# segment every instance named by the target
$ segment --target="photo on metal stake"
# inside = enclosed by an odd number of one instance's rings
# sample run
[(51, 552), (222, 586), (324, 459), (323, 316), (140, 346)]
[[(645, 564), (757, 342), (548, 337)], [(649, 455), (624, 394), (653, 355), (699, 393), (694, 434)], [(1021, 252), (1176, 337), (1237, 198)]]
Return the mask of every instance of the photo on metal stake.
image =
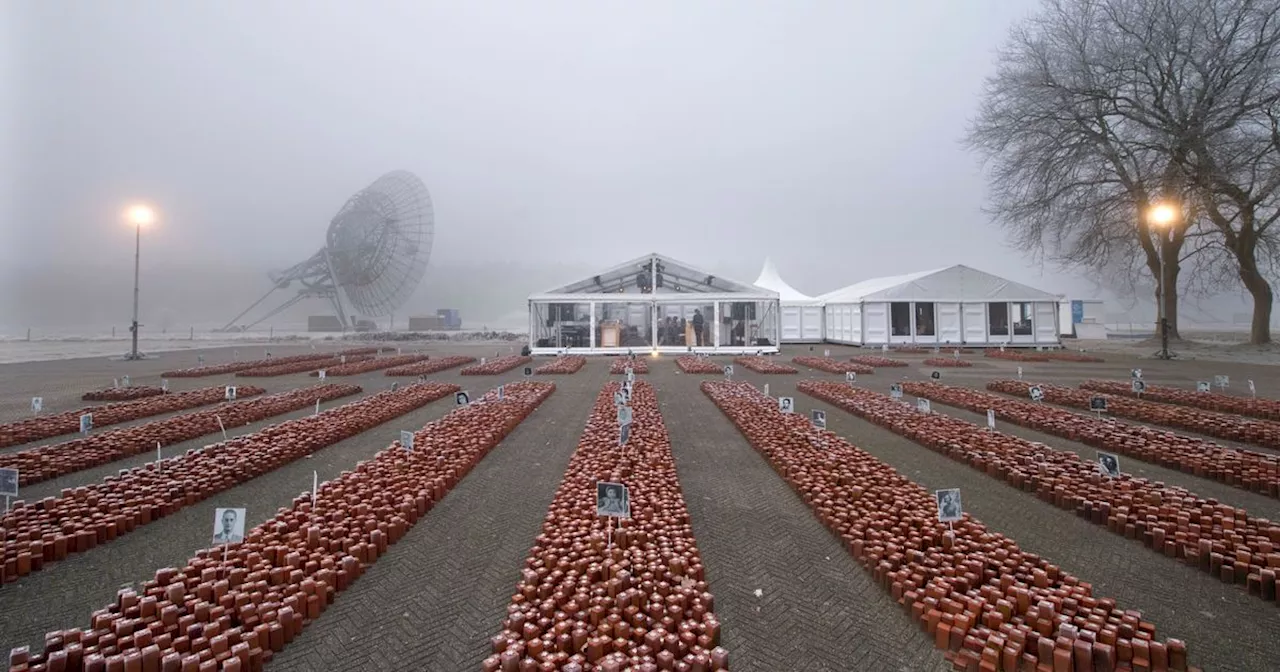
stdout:
[(794, 404), (794, 399), (791, 397), (779, 397), (779, 411), (784, 414), (789, 414), (793, 412)]
[(895, 399), (901, 399), (903, 396), (903, 389), (901, 383), (892, 383), (890, 386), (890, 396)]
[(617, 409), (617, 421), (620, 426), (630, 425), (633, 417), (633, 409), (629, 406), (619, 406)]
[(950, 523), (961, 520), (963, 514), (960, 488), (935, 490), (935, 498), (938, 522)]
[(33, 413), (38, 413), (42, 411), (43, 405), (43, 397), (33, 397), (31, 400), (31, 409)]
[(1196, 389), (1198, 393), (1209, 393), (1211, 390), (1211, 384), (1207, 381), (1197, 381), (1196, 385)]
[(625, 446), (625, 445), (629, 439), (631, 424), (622, 424), (619, 429), (619, 446)]
[(412, 431), (402, 430), (400, 433), (400, 442), (404, 450), (408, 452), (412, 452), (414, 448), (414, 434)]
[(856, 382), (856, 378), (857, 376), (856, 372), (852, 371), (848, 371), (845, 376), (846, 382), (852, 383)]
[(81, 414), (79, 421), (80, 434), (88, 434), (92, 428), (93, 425), (91, 413)]
[(235, 400), (237, 395), (237, 390), (236, 386), (226, 386), (224, 395), (226, 400)]
[(1107, 400), (1105, 397), (1098, 395), (1090, 396), (1089, 407), (1091, 411), (1100, 412), (1107, 412)]
[(533, 375), (533, 371), (532, 367), (525, 367), (523, 370), (523, 375), (526, 377), (530, 377)]
[(317, 372), (318, 380), (326, 380), (327, 376), (326, 370), (322, 369)]
[(1029, 389), (1029, 395), (1032, 400), (1038, 402), (1042, 401), (1044, 398), (1044, 394), (1042, 388), (1039, 386), (1031, 386)]
[(941, 375), (940, 371), (935, 370), (931, 372), (930, 377), (935, 380), (941, 379)]
[(917, 408), (920, 412), (927, 413), (931, 413), (931, 403), (929, 399), (921, 398), (917, 398)]
[(218, 545), (243, 542), (244, 538), (246, 508), (216, 508), (215, 511), (212, 543)]
[(1221, 389), (1226, 389), (1229, 385), (1229, 376), (1225, 375), (1214, 375), (1214, 385)]
[(1119, 478), (1120, 472), (1118, 458), (1115, 454), (1099, 451), (1097, 451), (1097, 459), (1100, 472), (1105, 476), (1112, 478)]
[(470, 403), (469, 393), (465, 391), (460, 391), (455, 394), (455, 402), (457, 406), (464, 406)]
[(820, 429), (826, 429), (826, 418), (825, 411), (814, 409), (811, 412), (811, 421), (814, 426)]
[(723, 369), (723, 373), (726, 379), (731, 379), (734, 373), (734, 367), (731, 365), (725, 365)]
[(612, 482), (600, 481), (596, 483), (597, 516), (623, 518), (631, 519), (629, 490), (624, 484)]
[(1132, 379), (1131, 387), (1132, 391), (1137, 394), (1141, 394), (1145, 392), (1146, 384), (1143, 380), (1139, 378)]
[(0, 495), (10, 497), (17, 497), (19, 488), (19, 473), (18, 469), (10, 468), (0, 468)]

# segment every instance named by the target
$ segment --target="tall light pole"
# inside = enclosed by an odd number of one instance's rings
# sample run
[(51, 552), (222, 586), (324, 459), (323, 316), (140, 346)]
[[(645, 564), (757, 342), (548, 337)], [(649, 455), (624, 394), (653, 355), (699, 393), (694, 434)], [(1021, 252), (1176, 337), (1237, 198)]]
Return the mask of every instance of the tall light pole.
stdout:
[(1159, 233), (1160, 244), (1157, 250), (1159, 263), (1158, 298), (1158, 327), (1160, 331), (1161, 347), (1159, 358), (1167, 360), (1171, 358), (1168, 349), (1168, 323), (1165, 306), (1166, 302), (1167, 253), (1165, 247), (1165, 229), (1175, 223), (1180, 217), (1180, 210), (1172, 204), (1160, 203), (1153, 206), (1148, 213), (1148, 221)]
[(138, 349), (138, 338), (140, 253), (140, 234), (143, 227), (152, 224), (155, 220), (155, 211), (147, 205), (138, 204), (128, 208), (126, 212), (126, 219), (135, 226), (135, 268), (133, 294), (133, 315), (130, 328), (132, 345), (130, 354), (125, 357), (129, 360), (138, 360), (143, 358)]

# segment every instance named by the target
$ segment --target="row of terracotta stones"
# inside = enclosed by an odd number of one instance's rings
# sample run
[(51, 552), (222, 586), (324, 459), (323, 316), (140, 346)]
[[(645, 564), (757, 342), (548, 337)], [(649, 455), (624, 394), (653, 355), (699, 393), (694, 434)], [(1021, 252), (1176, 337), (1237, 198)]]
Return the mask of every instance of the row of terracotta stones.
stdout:
[[(500, 632), (492, 640), (493, 654), (481, 664), (485, 672), (546, 669), (570, 671), (598, 670), (614, 672), (682, 669), (706, 671), (728, 669), (727, 652), (718, 646), (720, 629), (679, 483), (670, 443), (653, 388), (648, 382), (636, 381), (631, 398), (632, 430), (625, 446), (618, 447), (619, 426), (613, 398), (621, 383), (608, 382), (599, 394), (524, 569)], [(622, 483), (629, 490), (630, 518), (618, 520), (597, 516), (597, 482)]]
[(678, 356), (675, 361), (677, 366), (683, 373), (690, 374), (716, 374), (721, 373), (723, 369), (720, 365), (706, 357), (701, 357), (693, 355)]
[(894, 367), (899, 368), (909, 366), (908, 362), (874, 355), (858, 355), (850, 358), (853, 362), (876, 368), (889, 367)]
[(1280, 401), (1264, 398), (1242, 397), (1210, 392), (1205, 393), (1164, 386), (1146, 385), (1142, 393), (1133, 392), (1131, 381), (1088, 380), (1081, 384), (1079, 388), (1103, 393), (1138, 398), (1156, 402), (1171, 404), (1280, 422)]
[[(804, 417), (780, 413), (775, 402), (746, 383), (704, 382), (702, 388), (815, 512), (819, 519), (843, 540), (848, 550), (930, 635), (960, 670), (1047, 670), (1186, 669), (1186, 646), (1178, 640), (1156, 641), (1154, 626), (1141, 620), (1139, 612), (1119, 609), (1113, 599), (1094, 597), (1091, 585), (1021, 548), (1013, 540), (993, 532), (967, 514), (951, 528), (937, 521), (934, 497), (921, 486), (831, 432), (813, 427)], [(803, 390), (853, 389), (845, 384), (804, 381), (798, 386)]]
[(550, 383), (524, 382), (507, 385), (502, 400), (493, 391), (415, 432), (414, 451), (405, 451), (398, 442), (320, 487), (313, 507), (309, 492), (248, 533), (241, 544), (220, 547), (202, 551), (181, 569), (163, 568), (137, 592), (122, 590), (115, 603), (92, 614), (90, 628), (48, 633), (44, 651), (32, 654), (24, 647), (10, 652), (10, 672), (34, 672), (60, 670), (157, 670), (161, 672), (256, 672), (290, 642), (398, 540), (555, 389)]
[(779, 363), (768, 357), (760, 356), (740, 356), (733, 359), (734, 363), (757, 373), (766, 374), (792, 374), (799, 373), (797, 369), (786, 364)]
[[(363, 374), (372, 371), (397, 367), (428, 360), (430, 356), (423, 354), (407, 354), (352, 361), (348, 360), (345, 364), (341, 363), (325, 370), (327, 376), (346, 376)], [(310, 375), (314, 377), (319, 375), (319, 371), (313, 371)]]
[(193, 504), (458, 391), (458, 386), (426, 383), (373, 395), (328, 411), (268, 427), (258, 432), (187, 452), (184, 456), (123, 471), (94, 485), (64, 490), (59, 497), (48, 497), (29, 506), (16, 506), (4, 517), (5, 543), (0, 580), (10, 581), (74, 553), (85, 551)]
[(374, 360), (377, 355), (349, 355), (334, 356), (329, 358), (281, 364), (277, 363), (236, 372), (235, 377), (272, 377), (331, 369), (342, 365)]
[(851, 372), (861, 375), (871, 374), (876, 371), (872, 366), (851, 361), (843, 361), (828, 357), (804, 356), (796, 356), (791, 359), (793, 363), (813, 369), (842, 375)]
[(132, 385), (128, 386), (109, 387), (84, 393), (81, 398), (84, 401), (128, 401), (167, 394), (167, 390), (161, 387), (141, 385)]
[(467, 356), (446, 356), (416, 363), (398, 366), (388, 369), (384, 374), (388, 376), (418, 376), (438, 373), (456, 367), (475, 362), (476, 358)]
[[(154, 450), (158, 445), (167, 446), (219, 432), (223, 427), (238, 427), (303, 408), (319, 400), (325, 401), (360, 393), (361, 387), (350, 385), (321, 385), (226, 403), (212, 408), (191, 412), (124, 428), (110, 430), (75, 439), (0, 456), (0, 467), (18, 469), (20, 485), (29, 485)], [(255, 395), (263, 392), (262, 388), (238, 388)], [(217, 388), (218, 394), (224, 394), (222, 388)]]
[[(1113, 416), (1190, 431), (1203, 435), (1280, 450), (1280, 422), (1246, 418), (1236, 415), (1158, 403), (1050, 384), (1039, 384), (1046, 402), (1089, 410), (1091, 397), (1104, 396), (1107, 400), (1107, 413)], [(996, 380), (988, 383), (987, 388), (995, 391), (1023, 396), (1027, 395), (1032, 383), (1016, 380)]]
[[(80, 418), (84, 413), (92, 414), (93, 427), (106, 426), (217, 403), (225, 400), (225, 387), (217, 386), (155, 397), (112, 403), (53, 414), (34, 417), (0, 425), (0, 448), (23, 444), (80, 431)], [(252, 386), (238, 387), (238, 397), (248, 397), (265, 393), (264, 389)]]
[(1013, 350), (991, 349), (984, 350), (984, 357), (1011, 361), (1024, 362), (1049, 362), (1052, 360), (1043, 353), (1023, 352)]
[[(1229, 448), (1205, 439), (1183, 436), (1161, 429), (1121, 423), (1095, 416), (1079, 414), (1039, 403), (1017, 400), (985, 392), (940, 386), (929, 386), (915, 389), (921, 396), (978, 412), (993, 409), (997, 416), (1012, 423), (1079, 442), (1100, 449), (1121, 454), (1272, 497), (1280, 497), (1280, 457), (1255, 451)], [(1018, 390), (1020, 386), (1010, 386), (1004, 389)]]
[[(1069, 451), (1060, 451), (944, 415), (923, 412), (883, 395), (860, 389), (819, 384), (801, 384), (801, 390), (1027, 492), (1127, 538), (1141, 540), (1149, 549), (1199, 568), (1227, 582), (1245, 584), (1252, 595), (1275, 601), (1280, 559), (1280, 526), (1266, 519), (1251, 517), (1245, 510), (1202, 498), (1189, 490), (1123, 474), (1117, 478), (1106, 478), (1094, 462)], [(933, 383), (904, 383), (905, 393), (931, 398)]]
[(499, 356), (486, 360), (482, 363), (474, 364), (465, 367), (460, 371), (460, 375), (498, 375), (532, 362), (532, 357), (517, 355)]
[(563, 356), (559, 356), (537, 367), (534, 371), (535, 374), (545, 375), (548, 374), (573, 374), (585, 366), (587, 362), (586, 357), (577, 355), (567, 355)]
[(944, 368), (963, 368), (972, 367), (972, 363), (966, 360), (962, 360), (957, 358), (931, 357), (933, 358), (928, 358), (923, 361), (923, 365)]
[(253, 360), (235, 361), (221, 364), (209, 365), (166, 371), (160, 375), (166, 378), (188, 378), (212, 376), (277, 365), (328, 359), (336, 357), (373, 355), (379, 351), (376, 347), (360, 347), (347, 349), (336, 352), (312, 352), (303, 354)]
[(634, 374), (649, 374), (649, 368), (648, 362), (643, 358), (629, 357), (617, 357), (611, 362), (610, 369), (610, 374), (624, 374), (629, 367)]

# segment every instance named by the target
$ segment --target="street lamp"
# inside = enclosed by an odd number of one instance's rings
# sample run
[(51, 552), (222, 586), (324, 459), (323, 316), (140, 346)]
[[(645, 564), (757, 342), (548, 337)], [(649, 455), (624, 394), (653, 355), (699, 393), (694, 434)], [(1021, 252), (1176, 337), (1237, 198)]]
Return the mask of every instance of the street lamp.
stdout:
[(1152, 207), (1148, 213), (1148, 221), (1159, 233), (1160, 244), (1157, 249), (1159, 265), (1158, 292), (1158, 327), (1160, 331), (1161, 345), (1160, 358), (1167, 360), (1171, 358), (1168, 349), (1168, 323), (1165, 306), (1166, 296), (1165, 286), (1167, 254), (1164, 248), (1165, 238), (1164, 230), (1174, 224), (1180, 218), (1180, 212), (1173, 204), (1159, 203)]
[(130, 327), (132, 342), (131, 352), (126, 356), (126, 360), (138, 360), (143, 358), (138, 349), (138, 342), (139, 282), (140, 258), (140, 237), (141, 229), (154, 223), (156, 218), (155, 212), (150, 206), (143, 204), (136, 204), (129, 207), (125, 213), (126, 220), (135, 226), (135, 269), (133, 295), (133, 319)]

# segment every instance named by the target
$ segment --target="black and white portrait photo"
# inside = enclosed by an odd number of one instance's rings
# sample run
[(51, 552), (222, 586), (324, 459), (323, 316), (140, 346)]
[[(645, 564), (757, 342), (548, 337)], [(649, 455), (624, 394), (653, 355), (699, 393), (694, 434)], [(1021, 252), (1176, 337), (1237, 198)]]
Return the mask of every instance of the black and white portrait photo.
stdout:
[(630, 518), (629, 492), (624, 484), (610, 482), (597, 482), (597, 515), (611, 517)]
[(815, 409), (811, 411), (811, 420), (814, 426), (820, 429), (826, 429), (826, 418), (825, 411)]
[(789, 414), (793, 412), (794, 408), (794, 400), (790, 397), (779, 397), (779, 411), (785, 414)]
[(19, 473), (17, 469), (5, 468), (0, 469), (0, 496), (8, 496), (13, 497), (18, 495), (19, 479)]
[(952, 522), (960, 520), (962, 516), (961, 494), (959, 489), (953, 489), (937, 490), (935, 494), (939, 522)]
[(1107, 411), (1107, 405), (1106, 398), (1102, 396), (1097, 395), (1090, 397), (1090, 410), (1101, 412)]
[(470, 402), (469, 395), (466, 391), (460, 391), (455, 394), (455, 399), (456, 405), (461, 406), (467, 405)]
[(245, 516), (246, 508), (216, 508), (215, 513), (213, 543), (217, 545), (242, 542), (244, 538)]
[(1117, 456), (1113, 454), (1104, 452), (1098, 452), (1097, 456), (1100, 472), (1104, 475), (1111, 478), (1119, 478), (1120, 472)]

